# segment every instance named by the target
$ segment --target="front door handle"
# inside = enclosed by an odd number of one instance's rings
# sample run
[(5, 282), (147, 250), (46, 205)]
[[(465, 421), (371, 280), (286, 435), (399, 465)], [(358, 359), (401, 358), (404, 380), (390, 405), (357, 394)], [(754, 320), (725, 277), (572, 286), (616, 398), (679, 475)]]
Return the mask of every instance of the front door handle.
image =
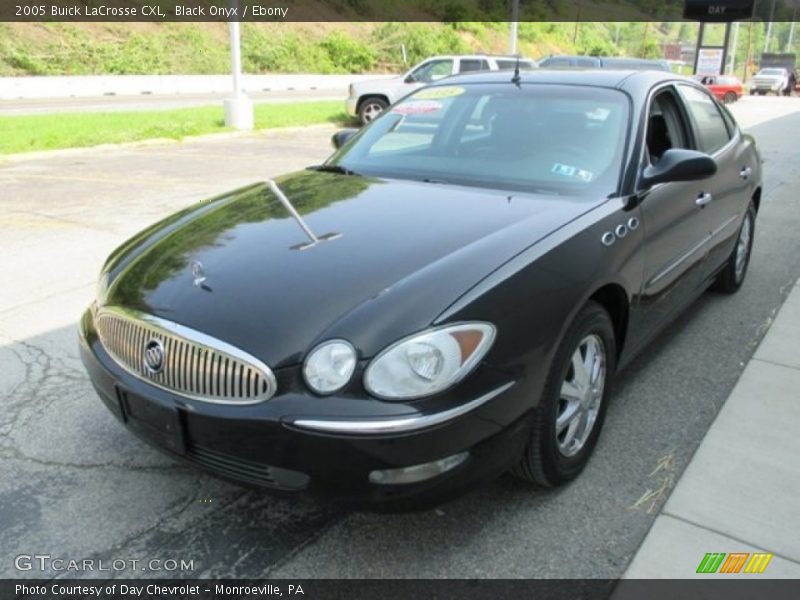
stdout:
[(712, 195), (709, 193), (701, 193), (695, 201), (696, 205), (702, 208), (708, 204), (712, 201)]
[(744, 166), (740, 171), (740, 177), (745, 180), (747, 180), (751, 174), (752, 173), (752, 169), (748, 166)]

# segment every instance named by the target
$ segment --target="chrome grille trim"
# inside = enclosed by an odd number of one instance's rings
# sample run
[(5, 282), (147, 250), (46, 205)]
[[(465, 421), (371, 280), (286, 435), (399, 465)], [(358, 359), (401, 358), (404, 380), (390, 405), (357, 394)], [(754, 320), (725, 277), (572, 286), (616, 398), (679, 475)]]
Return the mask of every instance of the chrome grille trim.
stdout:
[[(274, 374), (268, 366), (246, 352), (201, 332), (142, 312), (118, 307), (103, 307), (97, 310), (94, 318), (99, 340), (112, 359), (122, 368), (139, 379), (167, 391), (189, 398), (206, 402), (239, 405), (254, 404), (268, 400), (275, 394), (277, 386)], [(156, 374), (144, 363), (145, 346), (153, 339), (159, 340), (164, 348), (163, 366)]]

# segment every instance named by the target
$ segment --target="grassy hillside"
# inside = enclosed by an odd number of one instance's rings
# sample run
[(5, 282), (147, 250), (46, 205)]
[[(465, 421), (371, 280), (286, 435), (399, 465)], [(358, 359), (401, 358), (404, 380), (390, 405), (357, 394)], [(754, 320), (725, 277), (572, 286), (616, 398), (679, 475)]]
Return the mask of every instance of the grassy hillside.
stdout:
[[(224, 23), (23, 23), (0, 25), (0, 75), (111, 74), (197, 74), (224, 73), (229, 70), (228, 28)], [(433, 54), (473, 52), (501, 53), (507, 51), (508, 23), (471, 21), (448, 23), (406, 23), (402, 22), (368, 23), (304, 23), (242, 24), (243, 67), (247, 73), (291, 72), (343, 73), (397, 71), (403, 67), (401, 46), (405, 46), (408, 64)], [(522, 55), (537, 58), (555, 53), (570, 53), (659, 57), (661, 41), (695, 41), (697, 24), (691, 23), (522, 22), (519, 27), (519, 48)], [(757, 56), (764, 44), (764, 24), (742, 24), (736, 62), (744, 60), (749, 38), (752, 53)], [(774, 28), (772, 50), (782, 50), (788, 38), (789, 23), (777, 23)], [(796, 47), (800, 36), (795, 36)]]
[[(53, 23), (43, 24), (25, 23), (21, 24), (0, 24), (0, 75), (103, 74), (191, 74), (224, 73), (229, 69), (227, 25), (218, 23), (157, 24), (153, 23)], [(279, 72), (307, 72), (336, 73), (396, 70), (402, 63), (401, 45), (405, 45), (408, 63), (413, 63), (431, 54), (475, 51), (488, 52), (506, 52), (508, 25), (504, 23), (463, 22), (451, 23), (319, 23), (243, 24), (242, 37), (244, 69), (250, 73)], [(658, 42), (668, 33), (652, 26), (648, 40), (643, 40), (644, 23), (623, 24), (621, 33), (614, 23), (582, 23), (576, 28), (575, 23), (521, 23), (519, 32), (520, 52), (535, 58), (558, 52), (620, 53), (658, 55)], [(620, 47), (615, 46), (615, 38), (620, 38)]]

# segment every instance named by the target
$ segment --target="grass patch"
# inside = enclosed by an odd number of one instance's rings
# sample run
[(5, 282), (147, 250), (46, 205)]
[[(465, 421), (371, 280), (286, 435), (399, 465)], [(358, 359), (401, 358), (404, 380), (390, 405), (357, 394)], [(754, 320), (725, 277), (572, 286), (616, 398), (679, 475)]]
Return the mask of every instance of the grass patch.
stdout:
[[(85, 147), (111, 143), (123, 143), (158, 138), (180, 139), (198, 135), (226, 131), (223, 120), (223, 110), (221, 106), (202, 107), (157, 111), (88, 113), (66, 113), (56, 114), (0, 117), (0, 154), (6, 154), (67, 148)], [(326, 123), (344, 123), (348, 119), (339, 100), (280, 104), (258, 104), (255, 108), (255, 129), (265, 129)]]

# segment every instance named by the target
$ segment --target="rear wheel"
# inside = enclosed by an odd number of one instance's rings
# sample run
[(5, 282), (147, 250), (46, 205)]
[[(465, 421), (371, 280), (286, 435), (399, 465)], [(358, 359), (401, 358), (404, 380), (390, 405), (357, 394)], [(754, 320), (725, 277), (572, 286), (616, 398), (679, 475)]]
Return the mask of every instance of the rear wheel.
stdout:
[(388, 102), (382, 98), (378, 97), (368, 97), (361, 102), (359, 109), (359, 119), (364, 126), (379, 116), (388, 106)]
[(713, 289), (718, 292), (730, 294), (735, 293), (742, 286), (749, 264), (754, 236), (755, 218), (756, 214), (754, 205), (751, 201), (740, 228), (736, 244), (725, 266), (714, 282)]
[(729, 104), (735, 102), (737, 98), (735, 93), (733, 92), (726, 92), (723, 98), (723, 102), (727, 104)]
[(552, 487), (574, 479), (584, 468), (594, 448), (604, 419), (608, 395), (616, 364), (616, 347), (612, 321), (604, 308), (591, 300), (579, 313), (567, 331), (556, 352), (539, 405), (534, 414), (530, 438), (520, 462), (512, 471), (518, 477), (546, 487)]

